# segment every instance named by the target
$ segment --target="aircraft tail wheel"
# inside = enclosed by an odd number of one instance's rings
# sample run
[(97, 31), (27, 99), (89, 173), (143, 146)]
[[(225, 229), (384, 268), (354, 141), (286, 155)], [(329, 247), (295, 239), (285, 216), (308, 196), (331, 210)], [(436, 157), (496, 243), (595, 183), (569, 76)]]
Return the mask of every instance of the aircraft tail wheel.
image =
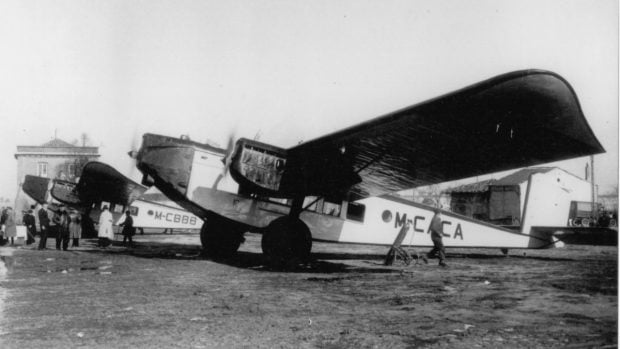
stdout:
[(312, 244), (312, 239), (310, 231), (304, 222), (296, 218), (284, 217), (280, 217), (270, 223), (263, 234), (261, 242), (261, 247), (269, 265), (274, 268), (279, 269), (291, 269), (299, 264), (309, 261)]
[(509, 251), (507, 248), (501, 248), (501, 251), (504, 256), (507, 256)]
[(237, 251), (240, 245), (244, 240), (242, 233), (237, 232), (233, 229), (225, 225), (214, 222), (210, 223), (208, 219), (202, 226), (200, 234), (201, 243), (206, 256), (213, 258), (227, 258), (233, 256)]

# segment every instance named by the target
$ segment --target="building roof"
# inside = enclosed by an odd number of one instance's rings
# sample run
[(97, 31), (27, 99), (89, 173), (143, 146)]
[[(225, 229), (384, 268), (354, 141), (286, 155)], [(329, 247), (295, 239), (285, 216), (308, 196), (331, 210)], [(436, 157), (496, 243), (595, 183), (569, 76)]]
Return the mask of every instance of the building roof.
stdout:
[(489, 185), (493, 185), (498, 180), (494, 179), (486, 180), (474, 183), (467, 184), (447, 189), (443, 192), (450, 193), (482, 193), (488, 191)]
[(76, 146), (62, 140), (55, 138), (39, 146), (27, 146), (17, 145), (17, 152), (15, 155), (16, 160), (20, 156), (78, 156), (99, 157), (98, 147), (86, 147)]
[(76, 147), (75, 146), (75, 145), (69, 143), (57, 138), (55, 138), (41, 145), (41, 147), (56, 148)]
[(537, 167), (533, 168), (526, 168), (518, 171), (507, 176), (503, 177), (498, 180), (492, 185), (498, 186), (502, 186), (517, 185), (528, 181), (530, 176), (530, 175), (540, 173), (546, 173), (552, 170), (556, 169), (556, 167)]

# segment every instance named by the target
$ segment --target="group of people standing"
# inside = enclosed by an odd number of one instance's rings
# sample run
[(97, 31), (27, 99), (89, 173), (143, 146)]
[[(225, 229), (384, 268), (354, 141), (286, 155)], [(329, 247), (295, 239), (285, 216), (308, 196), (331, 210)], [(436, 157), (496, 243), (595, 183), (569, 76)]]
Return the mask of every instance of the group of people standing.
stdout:
[[(72, 238), (73, 242), (72, 247), (79, 247), (79, 242), (82, 232), (82, 221), (81, 214), (76, 210), (72, 210), (68, 211), (65, 207), (60, 207), (57, 213), (52, 212), (52, 218), (50, 219), (48, 211), (47, 204), (43, 204), (41, 208), (38, 212), (41, 239), (39, 243), (38, 249), (43, 250), (47, 249), (47, 238), (50, 233), (54, 233), (56, 237), (56, 250), (62, 249), (66, 251), (69, 246), (69, 242)], [(33, 237), (36, 232), (36, 225), (33, 218), (28, 220), (28, 222), (24, 221), (29, 231), (33, 231)]]
[(14, 243), (14, 239), (17, 235), (17, 230), (16, 226), (14, 213), (11, 207), (3, 207), (0, 214), (0, 223), (2, 234), (2, 243), (4, 243), (4, 239), (10, 240), (12, 246)]
[[(2, 208), (0, 218), (0, 236), (2, 240), (2, 244), (9, 241), (11, 245), (14, 245), (17, 234), (17, 227), (15, 213), (11, 207), (5, 207), (7, 208)], [(26, 244), (29, 245), (35, 242), (36, 228), (35, 219), (31, 212), (33, 212), (32, 208), (24, 213), (22, 220), (27, 229), (27, 235)]]
[[(60, 207), (58, 212), (49, 211), (47, 204), (43, 204), (41, 208), (38, 212), (38, 217), (41, 237), (38, 248), (40, 250), (47, 249), (47, 238), (50, 233), (55, 234), (56, 238), (56, 249), (68, 250), (70, 240), (72, 240), (72, 247), (79, 247), (79, 243), (82, 233), (82, 215), (76, 210), (68, 210), (64, 207)], [(110, 245), (114, 239), (113, 222), (113, 217), (107, 206), (104, 206), (99, 219), (98, 238), (98, 246), (104, 248)], [(124, 246), (128, 240), (130, 246), (133, 246), (132, 236), (136, 234), (130, 211), (125, 211), (126, 216), (124, 222), (118, 225), (123, 226), (122, 233), (124, 237), (123, 244)], [(36, 224), (33, 215), (32, 218), (25, 219), (24, 223), (33, 237), (36, 233)], [(50, 212), (52, 216), (50, 219)]]
[[(99, 218), (98, 239), (98, 246), (105, 248), (111, 244), (114, 239), (113, 224), (113, 217), (107, 206), (104, 206)], [(136, 231), (135, 227), (133, 225), (133, 219), (131, 216), (130, 211), (125, 211), (125, 220), (118, 226), (123, 226), (122, 235), (124, 236), (123, 245), (125, 246), (128, 240), (130, 247), (133, 247), (133, 242), (132, 238)]]

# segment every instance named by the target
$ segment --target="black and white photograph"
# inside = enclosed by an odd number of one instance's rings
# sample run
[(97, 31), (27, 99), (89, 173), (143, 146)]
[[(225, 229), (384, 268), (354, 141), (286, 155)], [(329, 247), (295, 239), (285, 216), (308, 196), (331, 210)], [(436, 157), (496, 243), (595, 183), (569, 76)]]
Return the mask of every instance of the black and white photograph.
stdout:
[(213, 0), (1, 0), (0, 5), (0, 255), (0, 348), (618, 348), (619, 4), (618, 0), (318, 0), (217, 1)]

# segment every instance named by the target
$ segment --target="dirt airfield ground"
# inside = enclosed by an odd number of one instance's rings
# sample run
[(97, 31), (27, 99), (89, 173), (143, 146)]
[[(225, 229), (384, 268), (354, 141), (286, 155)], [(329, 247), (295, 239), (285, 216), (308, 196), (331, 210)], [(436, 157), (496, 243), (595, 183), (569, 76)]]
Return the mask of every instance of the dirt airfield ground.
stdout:
[(137, 235), (137, 247), (131, 250), (117, 245), (104, 251), (96, 248), (93, 240), (82, 240), (81, 247), (66, 252), (54, 250), (37, 251), (30, 247), (0, 247), (0, 348), (173, 348), (591, 348), (617, 348), (618, 305), (617, 300), (617, 247), (574, 246), (548, 250), (512, 250), (506, 258), (497, 250), (468, 249), (448, 249), (449, 268), (439, 268), (436, 259), (425, 265), (383, 267), (382, 263), (387, 247), (314, 243), (314, 263), (294, 272), (277, 272), (264, 269), (260, 250), (260, 236), (249, 234), (236, 259), (220, 263), (199, 257), (200, 248), (197, 234), (157, 234)]

